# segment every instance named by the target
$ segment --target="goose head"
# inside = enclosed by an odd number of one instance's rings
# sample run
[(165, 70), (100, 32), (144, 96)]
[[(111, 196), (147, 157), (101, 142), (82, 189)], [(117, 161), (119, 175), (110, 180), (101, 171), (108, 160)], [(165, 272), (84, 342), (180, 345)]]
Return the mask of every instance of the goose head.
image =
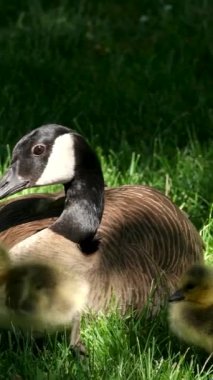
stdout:
[(81, 243), (93, 239), (101, 220), (103, 211), (104, 201), (104, 182), (101, 167), (98, 159), (95, 153), (87, 143), (83, 137), (76, 132), (66, 127), (55, 124), (48, 124), (40, 127), (32, 131), (23, 137), (15, 146), (12, 153), (12, 158), (10, 167), (0, 181), (0, 199), (24, 189), (38, 186), (54, 184), (63, 184), (65, 190), (66, 198), (64, 212), (53, 226), (54, 231), (77, 243)]

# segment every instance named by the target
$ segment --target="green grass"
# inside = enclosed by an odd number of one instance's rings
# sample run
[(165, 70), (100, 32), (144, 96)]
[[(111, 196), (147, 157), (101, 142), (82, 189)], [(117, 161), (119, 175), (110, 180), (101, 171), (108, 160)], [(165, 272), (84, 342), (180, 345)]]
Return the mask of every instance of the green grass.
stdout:
[(64, 341), (48, 341), (46, 351), (42, 354), (32, 354), (31, 344), (26, 344), (24, 350), (15, 352), (11, 349), (1, 353), (0, 369), (2, 376), (19, 374), (25, 379), (114, 379), (134, 379), (151, 380), (166, 379), (164, 380), (209, 379), (213, 372), (212, 364), (205, 354), (195, 349), (179, 344), (175, 338), (169, 334), (166, 322), (166, 316), (164, 312), (155, 320), (148, 321), (143, 316), (137, 323), (132, 317), (123, 319), (114, 314), (107, 317), (101, 316), (97, 318), (85, 317), (83, 323), (83, 337), (88, 349), (88, 358), (80, 361), (74, 357), (67, 347)]
[[(8, 166), (11, 147), (23, 134), (43, 123), (56, 122), (70, 126), (83, 134), (96, 149), (102, 163), (106, 183), (112, 187), (127, 183), (143, 183), (156, 187), (168, 195), (177, 205), (185, 210), (200, 231), (206, 245), (206, 261), (213, 265), (213, 112), (212, 108), (213, 68), (212, 8), (210, 0), (184, 0), (164, 2), (159, 0), (67, 1), (47, 0), (19, 1), (0, 2), (0, 161), (2, 172)], [(18, 379), (17, 374), (24, 380), (63, 379), (96, 379), (117, 380), (121, 379), (192, 380), (213, 380), (212, 361), (207, 359), (207, 355), (196, 348), (188, 348), (169, 333), (165, 308), (155, 320), (147, 320), (144, 313), (138, 322), (132, 315), (121, 319), (115, 314), (95, 318), (90, 315), (84, 317), (82, 331), (83, 339), (90, 356), (83, 361), (76, 360), (63, 339), (48, 340), (45, 351), (35, 355), (31, 342), (25, 341), (23, 348), (14, 349), (14, 335), (1, 334), (0, 349), (0, 379)], [(45, 189), (34, 189), (30, 191), (42, 191)]]

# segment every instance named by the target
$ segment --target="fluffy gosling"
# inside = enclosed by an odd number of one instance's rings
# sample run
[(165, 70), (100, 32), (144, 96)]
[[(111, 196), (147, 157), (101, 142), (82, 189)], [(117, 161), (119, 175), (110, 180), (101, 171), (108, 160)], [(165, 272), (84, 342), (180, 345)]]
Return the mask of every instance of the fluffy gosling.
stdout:
[(35, 336), (45, 332), (52, 332), (72, 327), (71, 339), (70, 340), (71, 345), (75, 345), (79, 338), (79, 331), (75, 327), (75, 319), (78, 327), (78, 317), (85, 307), (89, 290), (89, 286), (87, 281), (69, 270), (66, 272), (65, 268), (61, 269), (49, 262), (43, 261), (20, 263), (14, 266), (11, 265), (6, 251), (0, 247), (0, 309), (1, 319), (4, 315), (5, 323), (1, 322), (7, 329), (12, 325), (16, 326), (26, 331), (32, 332)]
[(201, 347), (209, 353), (213, 353), (213, 267), (210, 267), (198, 265), (194, 265), (186, 273), (181, 280), (179, 289), (170, 297), (169, 318), (170, 329), (181, 339), (188, 343)]

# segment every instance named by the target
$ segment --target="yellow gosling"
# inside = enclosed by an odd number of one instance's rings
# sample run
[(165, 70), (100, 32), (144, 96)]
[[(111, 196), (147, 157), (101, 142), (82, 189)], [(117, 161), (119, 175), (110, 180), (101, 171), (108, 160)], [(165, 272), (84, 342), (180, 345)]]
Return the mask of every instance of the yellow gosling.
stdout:
[(179, 289), (170, 297), (169, 318), (170, 329), (181, 339), (190, 344), (196, 345), (204, 349), (209, 353), (213, 353), (213, 267), (194, 265), (186, 272), (181, 281)]

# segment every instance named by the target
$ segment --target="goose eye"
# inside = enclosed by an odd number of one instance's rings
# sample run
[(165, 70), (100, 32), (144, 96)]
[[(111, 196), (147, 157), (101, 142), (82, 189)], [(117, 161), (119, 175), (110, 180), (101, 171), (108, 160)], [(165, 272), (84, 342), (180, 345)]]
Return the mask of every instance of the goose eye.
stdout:
[(42, 155), (40, 154), (44, 153), (45, 149), (46, 149), (45, 145), (41, 144), (40, 144), (33, 146), (32, 151), (33, 154), (37, 156)]

